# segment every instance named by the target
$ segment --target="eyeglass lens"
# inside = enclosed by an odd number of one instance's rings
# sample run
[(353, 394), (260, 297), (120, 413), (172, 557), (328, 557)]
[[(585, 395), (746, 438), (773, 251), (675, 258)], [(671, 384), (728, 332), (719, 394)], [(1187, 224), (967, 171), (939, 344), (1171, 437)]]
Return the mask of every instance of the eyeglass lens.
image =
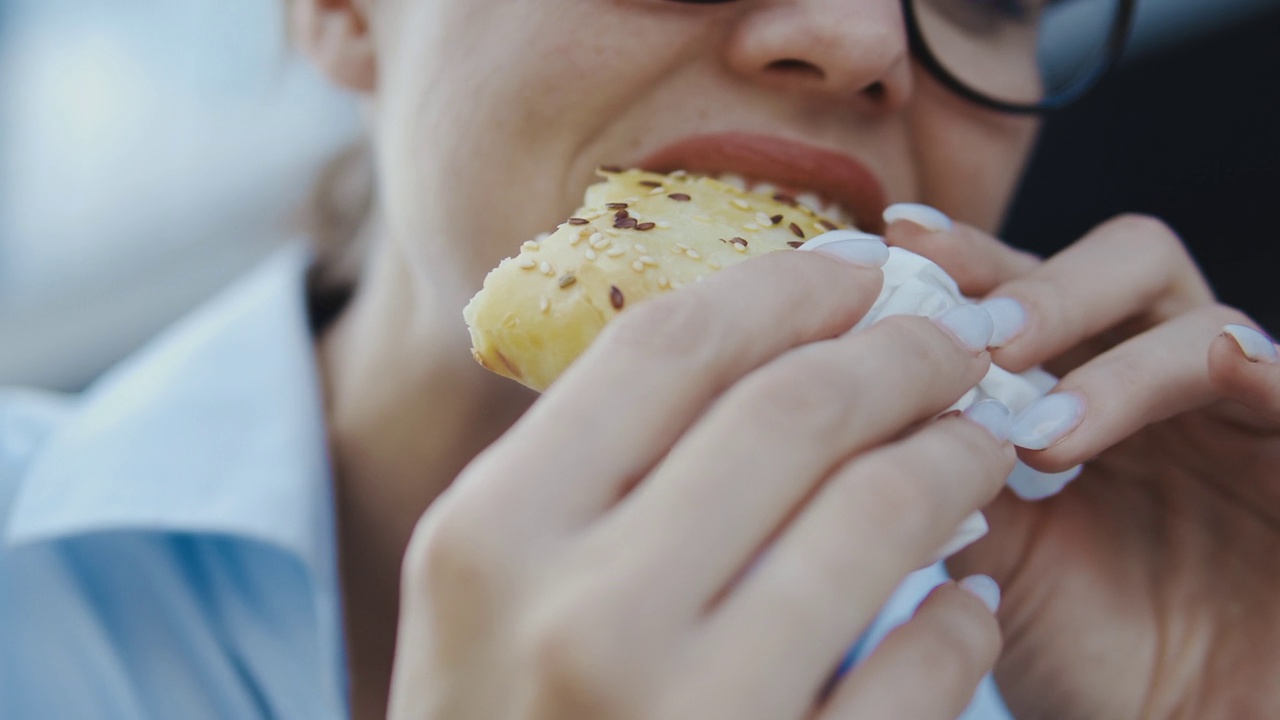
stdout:
[(993, 99), (1008, 103), (1032, 104), (1056, 97), (1093, 75), (1107, 60), (1109, 37), (1117, 21), (1120, 0), (914, 0), (916, 20), (925, 43), (941, 65), (966, 86)]

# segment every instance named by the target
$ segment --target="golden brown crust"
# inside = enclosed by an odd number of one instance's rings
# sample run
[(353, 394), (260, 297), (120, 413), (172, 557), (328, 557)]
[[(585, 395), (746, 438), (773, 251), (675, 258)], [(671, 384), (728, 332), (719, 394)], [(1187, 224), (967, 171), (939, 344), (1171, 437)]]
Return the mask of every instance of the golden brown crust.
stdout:
[(840, 226), (781, 195), (770, 196), (743, 191), (708, 177), (628, 171), (601, 171), (606, 180), (587, 189), (583, 208), (546, 238), (525, 243), (516, 257), (506, 259), (486, 277), (483, 288), (463, 310), (473, 341), (473, 355), (482, 366), (542, 392), (589, 346), (610, 319), (647, 298), (695, 282), (706, 275), (755, 256), (794, 247), (815, 236)]

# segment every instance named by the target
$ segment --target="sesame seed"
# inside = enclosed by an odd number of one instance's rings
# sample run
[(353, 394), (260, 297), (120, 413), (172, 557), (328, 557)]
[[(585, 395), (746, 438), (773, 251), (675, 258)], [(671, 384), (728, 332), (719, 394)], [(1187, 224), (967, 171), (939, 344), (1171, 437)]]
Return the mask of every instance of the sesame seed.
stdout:
[(611, 246), (612, 240), (601, 235), (598, 240), (594, 240), (589, 243), (592, 248), (596, 250), (601, 250)]
[(684, 177), (688, 175), (687, 171), (682, 169), (678, 169), (668, 174), (672, 177)]
[(541, 312), (545, 313), (549, 312), (550, 306), (550, 302), (549, 298), (545, 295), (541, 295), (539, 299), (539, 307)]
[(797, 249), (803, 246), (805, 243), (798, 241), (788, 241), (787, 244), (789, 246)]
[(751, 205), (747, 202), (739, 198), (734, 198), (731, 202), (734, 206), (740, 209), (745, 210), (751, 210)]
[(643, 255), (648, 253), (646, 246), (642, 244), (637, 243), (632, 246), (637, 252)]
[(536, 251), (540, 249), (540, 244), (535, 241), (527, 241), (522, 244), (522, 250), (532, 251)]
[(758, 212), (755, 217), (757, 223), (763, 226), (767, 225), (776, 224), (771, 220), (770, 216), (762, 212)]
[(748, 241), (741, 237), (735, 237), (728, 242), (739, 246), (744, 248), (748, 246)]
[(775, 225), (780, 224), (784, 217), (782, 214), (777, 214), (770, 218), (770, 224)]
[(658, 265), (657, 261), (653, 258), (647, 255), (645, 255), (640, 257), (637, 261), (643, 265), (655, 267)]
[(620, 173), (624, 170), (618, 166), (610, 165), (608, 166), (602, 166), (599, 168), (602, 172), (613, 173)]
[(661, 187), (654, 187), (648, 194), (652, 196), (661, 195), (666, 191)]
[(519, 260), (519, 267), (526, 269), (533, 269), (538, 264), (532, 258), (526, 257)]
[(800, 226), (793, 222), (789, 227), (791, 231), (795, 235), (800, 238), (805, 238), (805, 235), (803, 231)]
[(605, 208), (612, 210), (624, 210), (628, 208), (628, 204), (624, 202), (612, 202), (606, 204)]
[(582, 241), (583, 237), (583, 233), (579, 233), (573, 235), (569, 240), (569, 244), (571, 247), (575, 246)]
[(646, 266), (639, 260), (637, 260), (632, 263), (632, 267), (636, 272), (643, 273)]
[(686, 252), (690, 250), (690, 246), (684, 243), (678, 242), (674, 244), (678, 252)]
[(659, 275), (657, 279), (658, 284), (659, 288), (665, 289), (670, 287), (670, 281), (667, 277)]
[(585, 252), (585, 258), (589, 261), (593, 261), (597, 259), (597, 254), (595, 250), (588, 248)]
[(696, 250), (690, 249), (686, 251), (686, 255), (692, 259), (697, 260), (701, 259), (700, 254)]
[(837, 225), (827, 220), (823, 220), (819, 222), (820, 226), (826, 230), (834, 230), (838, 229)]
[(707, 264), (710, 268), (714, 270), (718, 270), (722, 267), (720, 263), (713, 260), (709, 260)]
[(533, 238), (534, 242), (540, 243), (550, 237), (551, 233), (547, 232), (543, 232), (538, 234)]
[(772, 197), (776, 201), (792, 207), (796, 207), (798, 205), (798, 201), (793, 197), (784, 193), (777, 193)]
[(610, 300), (611, 304), (615, 309), (620, 310), (624, 307), (625, 302), (625, 298), (622, 291), (616, 286), (611, 286), (610, 291)]
[(736, 243), (732, 245), (736, 251), (744, 254), (747, 252), (747, 248), (745, 244), (736, 244)]
[(652, 222), (644, 222), (636, 225), (635, 229), (639, 231), (647, 231), (652, 229), (656, 227), (656, 223)]
[(620, 233), (616, 230), (611, 228), (607, 228), (603, 230), (604, 234), (611, 237), (617, 237)]
[(814, 223), (814, 227), (820, 234), (826, 231), (828, 229), (821, 223)]
[(758, 231), (761, 229), (759, 225), (752, 223), (748, 222), (743, 225), (743, 229), (750, 231)]
[(673, 193), (668, 195), (669, 198), (673, 200), (683, 202), (687, 202), (691, 200), (691, 196), (687, 194), (683, 193)]
[(577, 217), (572, 217), (567, 221), (571, 225), (585, 225), (589, 223), (589, 221), (583, 218)]
[(605, 241), (605, 237), (601, 232), (592, 233), (588, 239), (589, 244), (593, 246), (598, 242)]
[(558, 284), (561, 289), (564, 289), (569, 287), (576, 283), (576, 276), (572, 273), (567, 273), (558, 279)]
[(614, 228), (625, 229), (630, 229), (635, 228), (638, 223), (634, 218), (631, 217), (617, 218), (614, 223)]
[(550, 276), (554, 274), (554, 270), (548, 261), (543, 261), (539, 267), (540, 272), (546, 275)]
[(624, 254), (625, 252), (621, 247), (615, 247), (606, 251), (606, 255), (610, 257), (618, 257)]
[(663, 185), (659, 182), (650, 180), (641, 180), (638, 184), (645, 187), (655, 188), (659, 188)]
[(667, 221), (657, 221), (656, 226), (660, 229), (668, 229), (672, 227), (671, 223)]

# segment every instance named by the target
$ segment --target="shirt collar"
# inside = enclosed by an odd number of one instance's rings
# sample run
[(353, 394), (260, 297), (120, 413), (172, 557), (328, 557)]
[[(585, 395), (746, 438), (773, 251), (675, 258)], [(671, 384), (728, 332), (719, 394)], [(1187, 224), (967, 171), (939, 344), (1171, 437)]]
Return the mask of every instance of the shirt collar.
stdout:
[(306, 314), (304, 283), (310, 255), (301, 243), (281, 250), (251, 273), (95, 382), (34, 458), (18, 490), (7, 527), (7, 542), (19, 544), (107, 530), (132, 530), (225, 535), (268, 543), (299, 556), (313, 573), (325, 579), (332, 574), (334, 518), (321, 389)]

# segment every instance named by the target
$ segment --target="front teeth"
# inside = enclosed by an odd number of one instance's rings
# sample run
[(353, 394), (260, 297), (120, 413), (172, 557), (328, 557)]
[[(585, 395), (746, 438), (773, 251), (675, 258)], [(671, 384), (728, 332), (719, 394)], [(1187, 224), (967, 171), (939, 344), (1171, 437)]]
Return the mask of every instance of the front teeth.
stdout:
[[(853, 226), (855, 221), (844, 208), (834, 202), (826, 200), (814, 192), (804, 192), (795, 197), (797, 202), (813, 212), (831, 219), (839, 224)], [(734, 173), (711, 174), (719, 181), (745, 192), (753, 192), (768, 195), (773, 195), (779, 192), (777, 186), (767, 182), (751, 182), (744, 176)]]
[(796, 200), (802, 205), (815, 213), (822, 213), (823, 201), (819, 196), (811, 192), (805, 192), (796, 196)]

